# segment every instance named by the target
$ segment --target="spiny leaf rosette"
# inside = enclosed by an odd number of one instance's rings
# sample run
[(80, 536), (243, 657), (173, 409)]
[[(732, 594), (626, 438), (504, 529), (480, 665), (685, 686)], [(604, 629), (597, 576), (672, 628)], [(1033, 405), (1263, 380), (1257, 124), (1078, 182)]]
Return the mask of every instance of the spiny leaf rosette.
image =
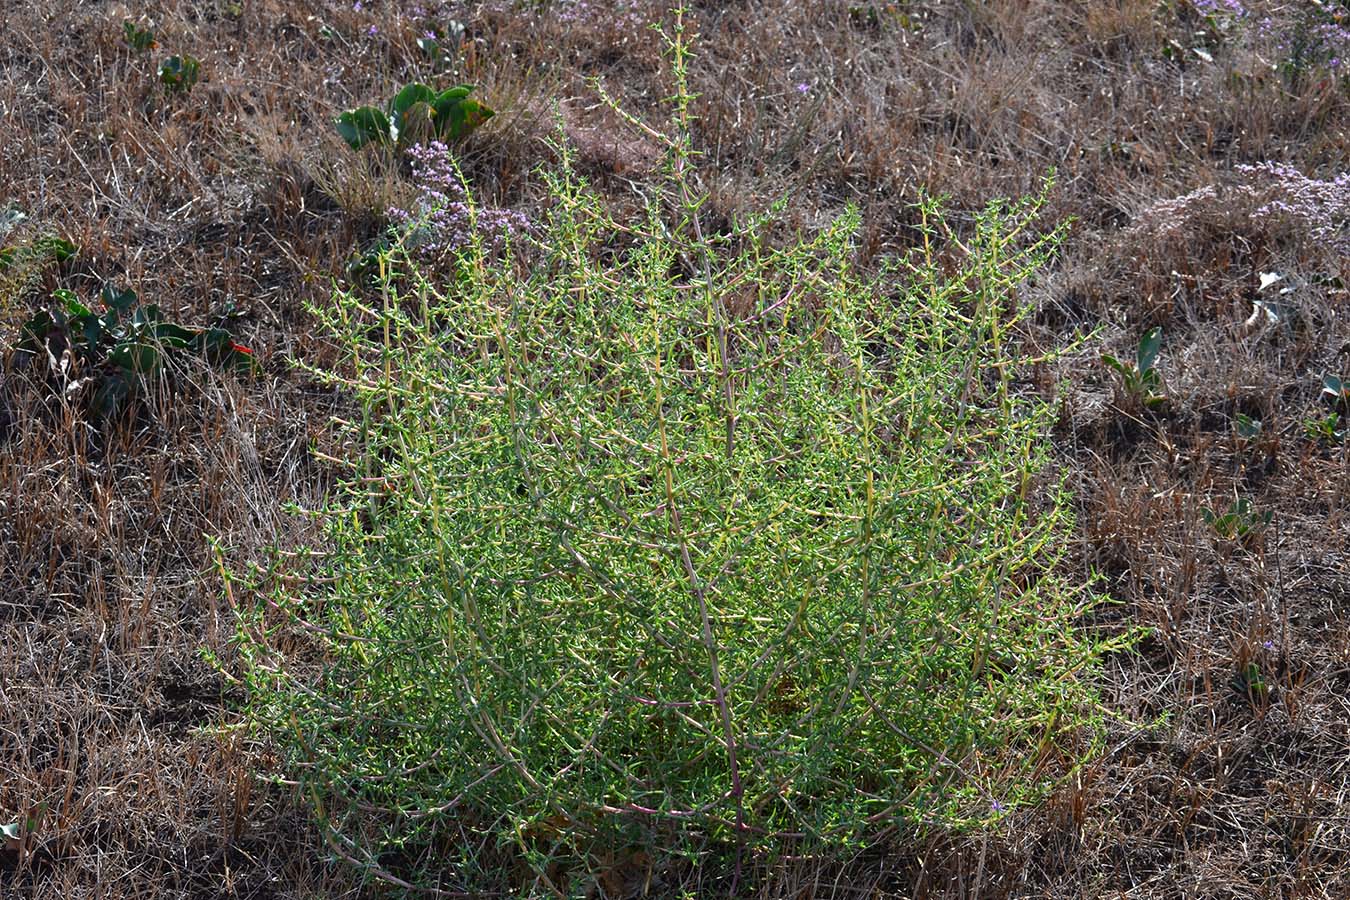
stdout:
[(1021, 314), (1016, 289), (1053, 253), (1061, 233), (1034, 233), (1038, 200), (988, 206), (961, 242), (948, 233), (937, 202), (922, 204), (923, 246), (868, 278), (852, 266), (856, 214), (779, 249), (765, 239), (769, 215), (705, 237), (679, 184), (651, 201), (647, 222), (620, 229), (563, 157), (548, 217), (515, 248), (467, 246), (451, 283), (428, 283), (409, 256), (391, 253), (382, 297), (338, 293), (320, 315), (349, 352), (345, 370), (328, 375), (360, 396), (355, 473), (318, 516), (327, 531), (324, 552), (289, 556), (284, 578), (256, 577), (241, 631), (254, 719), (267, 729), (341, 854), (393, 879), (485, 890), (528, 871), (526, 886), (589, 870), (639, 846), (647, 855), (808, 852), (858, 845), (900, 825), (970, 826), (1037, 794), (1090, 744), (1098, 707), (1086, 682), (1102, 646), (1074, 629), (1094, 598), (1056, 573), (1069, 520), (1058, 478), (1046, 471), (1050, 408), (1016, 389), (1008, 334)]

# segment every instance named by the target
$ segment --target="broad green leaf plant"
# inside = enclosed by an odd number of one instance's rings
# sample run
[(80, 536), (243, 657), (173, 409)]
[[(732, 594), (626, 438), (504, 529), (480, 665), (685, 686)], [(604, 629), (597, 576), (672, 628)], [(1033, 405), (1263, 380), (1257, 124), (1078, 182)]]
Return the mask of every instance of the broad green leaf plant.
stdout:
[(386, 109), (364, 106), (344, 111), (336, 120), (337, 131), (354, 151), (368, 144), (404, 144), (421, 139), (434, 139), (446, 142), (454, 142), (462, 139), (494, 115), (492, 110), (469, 95), (476, 89), (471, 85), (460, 85), (438, 92), (422, 83), (411, 83), (402, 88), (389, 102)]
[(1155, 327), (1144, 334), (1139, 341), (1135, 359), (1130, 362), (1122, 361), (1109, 354), (1103, 355), (1103, 362), (1118, 374), (1126, 396), (1149, 410), (1158, 410), (1166, 405), (1168, 398), (1162, 391), (1162, 377), (1156, 365), (1162, 342), (1162, 329)]
[(53, 292), (51, 304), (24, 323), (16, 350), (49, 363), (54, 373), (60, 371), (63, 377), (92, 385), (90, 409), (97, 421), (112, 418), (140, 395), (147, 380), (159, 376), (176, 354), (191, 354), (239, 371), (252, 371), (256, 365), (250, 349), (234, 342), (227, 330), (220, 328), (192, 329), (166, 320), (157, 305), (140, 303), (136, 292), (105, 285), (96, 308), (85, 305), (74, 292), (64, 288)]

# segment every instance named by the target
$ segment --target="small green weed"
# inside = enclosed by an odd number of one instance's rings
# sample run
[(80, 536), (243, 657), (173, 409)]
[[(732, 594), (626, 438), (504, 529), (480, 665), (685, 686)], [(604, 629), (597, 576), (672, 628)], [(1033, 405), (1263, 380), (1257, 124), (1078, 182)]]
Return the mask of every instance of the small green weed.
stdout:
[(45, 264), (49, 262), (64, 262), (76, 256), (77, 249), (73, 243), (56, 235), (44, 235), (25, 245), (0, 247), (0, 274), (17, 266), (29, 263)]
[(1161, 376), (1155, 364), (1161, 348), (1162, 328), (1155, 327), (1144, 334), (1139, 341), (1135, 361), (1126, 363), (1109, 354), (1103, 355), (1103, 362), (1118, 373), (1125, 394), (1131, 400), (1150, 410), (1160, 410), (1169, 400), (1162, 392)]
[(1326, 375), (1324, 379), (1320, 396), (1338, 409), (1343, 410), (1350, 409), (1350, 381), (1337, 375)]
[(1344, 439), (1350, 430), (1341, 428), (1341, 417), (1340, 413), (1333, 411), (1325, 416), (1315, 416), (1308, 419), (1304, 422), (1304, 434), (1310, 441), (1319, 442), (1334, 443)]
[(1240, 666), (1234, 674), (1231, 684), (1235, 691), (1249, 699), (1253, 704), (1262, 705), (1272, 699), (1272, 690), (1260, 666), (1256, 661), (1252, 660)]
[(74, 243), (58, 235), (48, 232), (35, 236), (16, 233), (28, 218), (23, 212), (12, 206), (0, 211), (0, 255), (0, 320), (8, 322), (13, 311), (27, 309), (26, 298), (38, 289), (46, 272), (53, 267), (69, 261), (78, 253)]
[(199, 59), (187, 54), (170, 56), (161, 63), (158, 72), (161, 83), (171, 92), (186, 93), (199, 82), (201, 73), (201, 65)]
[(0, 826), (0, 847), (9, 852), (19, 854), (21, 859), (34, 843), (49, 809), (48, 804), (44, 801), (29, 807), (20, 819)]
[(1350, 428), (1341, 427), (1350, 411), (1350, 381), (1338, 375), (1328, 375), (1324, 377), (1321, 390), (1319, 394), (1320, 399), (1331, 406), (1331, 410), (1325, 415), (1313, 415), (1304, 421), (1304, 433), (1311, 441), (1331, 443), (1337, 442), (1350, 435)]
[(442, 25), (437, 25), (431, 28), (418, 37), (416, 42), (420, 51), (438, 66), (445, 67), (453, 63), (457, 52), (464, 44), (465, 27), (460, 21), (448, 20)]
[(404, 86), (390, 101), (386, 110), (365, 106), (344, 111), (336, 120), (337, 130), (350, 147), (357, 150), (368, 144), (405, 144), (426, 139), (454, 142), (465, 137), (493, 116), (493, 110), (469, 96), (476, 88), (472, 85), (460, 85), (438, 92), (424, 84), (414, 83)]
[(1239, 413), (1235, 418), (1234, 426), (1237, 437), (1243, 441), (1256, 441), (1262, 434), (1264, 429), (1263, 422), (1248, 415)]
[(1264, 530), (1272, 522), (1273, 513), (1269, 510), (1259, 513), (1255, 511), (1249, 499), (1244, 497), (1235, 499), (1226, 512), (1220, 514), (1207, 505), (1201, 512), (1203, 520), (1221, 537), (1228, 540), (1244, 540), (1255, 536)]
[(158, 45), (153, 31), (147, 27), (143, 27), (130, 20), (125, 20), (123, 24), (123, 41), (133, 52), (143, 52), (157, 47)]
[(239, 370), (250, 371), (255, 364), (250, 350), (233, 342), (228, 331), (219, 328), (193, 329), (165, 321), (157, 305), (141, 305), (135, 292), (108, 286), (100, 293), (102, 312), (97, 312), (80, 301), (72, 291), (61, 289), (53, 293), (53, 305), (30, 318), (22, 327), (16, 351), (49, 360), (54, 373), (59, 371), (69, 384), (91, 385), (90, 410), (97, 419), (111, 418), (138, 396), (148, 378), (158, 376), (177, 352), (193, 354)]

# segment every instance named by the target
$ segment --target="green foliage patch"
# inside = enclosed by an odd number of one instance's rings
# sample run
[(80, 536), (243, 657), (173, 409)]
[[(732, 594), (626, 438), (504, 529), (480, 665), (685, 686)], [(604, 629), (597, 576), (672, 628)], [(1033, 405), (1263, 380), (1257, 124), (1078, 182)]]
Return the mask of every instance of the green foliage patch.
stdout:
[(1117, 373), (1127, 398), (1150, 410), (1158, 410), (1166, 405), (1168, 398), (1162, 391), (1162, 378), (1155, 364), (1161, 348), (1162, 328), (1155, 327), (1144, 334), (1138, 344), (1135, 361), (1122, 361), (1109, 354), (1103, 354), (1103, 362)]
[(201, 76), (201, 62), (196, 58), (187, 54), (170, 56), (161, 63), (158, 70), (159, 79), (168, 91), (178, 93), (187, 93), (197, 84)]
[(476, 87), (472, 85), (459, 85), (439, 92), (422, 83), (410, 83), (402, 88), (390, 101), (385, 111), (368, 105), (344, 111), (336, 118), (336, 129), (354, 151), (368, 144), (404, 144), (419, 139), (433, 139), (449, 142), (461, 140), (493, 116), (495, 111), (469, 96)]
[(158, 46), (154, 31), (147, 26), (143, 26), (130, 20), (123, 20), (123, 42), (134, 52), (145, 52)]
[(638, 850), (656, 866), (786, 853), (845, 852), (899, 828), (974, 827), (1014, 804), (1033, 800), (1092, 746), (1098, 708), (1090, 676), (1103, 646), (1076, 628), (1096, 598), (1059, 573), (1070, 513), (1048, 458), (1049, 404), (1018, 389), (1010, 333), (1024, 313), (1016, 289), (1053, 254), (1064, 232), (1035, 230), (1040, 198), (988, 206), (964, 236), (949, 232), (939, 201), (920, 205), (922, 245), (872, 278), (853, 266), (856, 212), (780, 248), (765, 237), (776, 210), (713, 235), (703, 230), (688, 141), (687, 91), (679, 90), (667, 181), (640, 222), (615, 222), (569, 164), (545, 174), (552, 212), (522, 248), (468, 247), (451, 281), (431, 284), (396, 246), (383, 254), (379, 292), (339, 292), (317, 314), (345, 351), (345, 365), (318, 375), (355, 391), (362, 413), (351, 425), (353, 473), (317, 516), (327, 542), (232, 579), (251, 720), (274, 745), (338, 854), (388, 883), (582, 896), (610, 861)]
[(193, 329), (165, 320), (157, 305), (140, 303), (136, 292), (106, 285), (100, 295), (99, 310), (83, 304), (72, 290), (62, 289), (53, 292), (52, 303), (23, 323), (16, 351), (41, 358), (76, 384), (91, 384), (90, 410), (99, 421), (114, 416), (143, 391), (146, 380), (159, 376), (176, 353), (200, 355), (212, 363), (250, 372), (255, 364), (250, 349), (233, 342), (228, 331), (220, 328)]
[[(610, 256), (602, 245), (616, 227), (570, 173), (553, 180), (556, 204), (537, 266), (528, 272), (482, 253), (464, 258), (458, 283), (387, 292), (380, 307), (343, 293), (323, 315), (346, 346), (363, 406), (358, 473), (319, 515), (332, 545), (309, 582), (325, 589), (277, 593), (247, 615), (243, 631), (254, 717), (276, 741), (334, 835), (363, 834), (363, 860), (405, 845), (426, 850), (447, 821), (471, 822), (517, 848), (540, 872), (556, 857), (581, 865), (601, 848), (653, 842), (672, 850), (740, 842), (772, 846), (777, 835), (847, 846), (897, 823), (971, 823), (1044, 788), (1049, 758), (1075, 747), (1094, 707), (1080, 677), (1097, 652), (1072, 626), (1091, 598), (1053, 574), (1068, 520), (1062, 497), (1035, 477), (1045, 464), (1049, 410), (1008, 390), (1012, 366), (1003, 344), (1011, 288), (1042, 262), (1055, 237), (1016, 250), (1010, 237), (1030, 208), (990, 207), (959, 274), (944, 276), (934, 256), (922, 256), (880, 281), (863, 280), (848, 264), (854, 217), (784, 251), (769, 250), (751, 228), (733, 242), (672, 236), (653, 217), (629, 251)], [(304, 622), (325, 662), (319, 673), (290, 670), (276, 653)]]

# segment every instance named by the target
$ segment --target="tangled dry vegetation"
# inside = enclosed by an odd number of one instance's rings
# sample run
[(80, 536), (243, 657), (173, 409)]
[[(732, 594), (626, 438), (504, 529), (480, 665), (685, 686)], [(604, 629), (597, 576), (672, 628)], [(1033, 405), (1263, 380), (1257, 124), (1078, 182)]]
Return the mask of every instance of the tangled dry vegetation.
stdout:
[[(873, 2), (694, 2), (696, 145), (704, 154), (709, 229), (790, 192), (792, 227), (811, 228), (852, 202), (862, 210), (861, 264), (910, 246), (919, 189), (946, 193), (957, 210), (1033, 191), (1050, 167), (1060, 175), (1045, 218), (1075, 223), (1055, 268), (1027, 290), (1036, 312), (1021, 337), (1031, 355), (1098, 329), (1081, 353), (1028, 371), (1025, 386), (1058, 402), (1057, 452), (1069, 468), (1079, 518), (1070, 564), (1100, 574), (1111, 601), (1084, 626), (1114, 633), (1144, 625), (1146, 639), (1108, 661), (1101, 687), (1112, 715), (1103, 753), (1047, 801), (974, 836), (928, 835), (846, 860), (816, 861), (761, 874), (763, 896), (1344, 897), (1350, 892), (1350, 462), (1344, 399), (1325, 389), (1326, 376), (1350, 376), (1350, 307), (1344, 244), (1255, 214), (1283, 188), (1264, 182), (1242, 195), (1240, 166), (1276, 162), (1327, 183), (1350, 168), (1350, 92), (1342, 70), (1311, 64), (1290, 74), (1218, 20), (1217, 3), (1041, 0)], [(460, 163), (485, 202), (530, 214), (542, 193), (533, 175), (560, 123), (584, 170), (620, 215), (654, 174), (660, 151), (599, 102), (595, 81), (628, 109), (658, 116), (666, 88), (660, 42), (644, 25), (664, 16), (661, 3), (482, 3), (302, 0), (131, 3), (21, 0), (0, 5), (0, 198), (28, 215), (0, 244), (57, 232), (79, 249), (69, 262), (5, 271), (0, 300), (6, 362), (0, 382), (0, 823), (32, 821), (33, 832), (0, 848), (0, 894), (9, 897), (318, 897), (356, 895), (352, 873), (334, 862), (284, 786), (265, 781), (274, 761), (236, 725), (231, 617), (205, 534), (245, 554), (299, 536), (283, 505), (322, 497), (347, 449), (330, 425), (352, 401), (288, 364), (334, 359), (305, 313), (411, 195), (410, 180), (346, 149), (330, 123), (340, 109), (385, 97), (406, 81), (473, 82), (499, 114), (461, 147)], [(130, 286), (184, 323), (224, 323), (260, 364), (249, 378), (188, 359), (130, 414), (100, 425), (38, 365), (11, 352), (21, 325), (57, 286), (88, 296), (110, 281)], [(1150, 397), (1100, 363), (1103, 352), (1131, 361), (1145, 332), (1162, 329)], [(156, 67), (172, 53), (198, 57), (202, 80), (186, 92), (165, 90)], [(629, 859), (594, 883), (610, 896), (638, 895), (651, 880)], [(153, 23), (155, 47), (136, 51), (122, 30), (124, 21)], [(430, 54), (417, 42), (431, 31), (450, 52)], [(1213, 185), (1208, 202), (1164, 203)], [(1248, 4), (1277, 18), (1292, 4)]]

